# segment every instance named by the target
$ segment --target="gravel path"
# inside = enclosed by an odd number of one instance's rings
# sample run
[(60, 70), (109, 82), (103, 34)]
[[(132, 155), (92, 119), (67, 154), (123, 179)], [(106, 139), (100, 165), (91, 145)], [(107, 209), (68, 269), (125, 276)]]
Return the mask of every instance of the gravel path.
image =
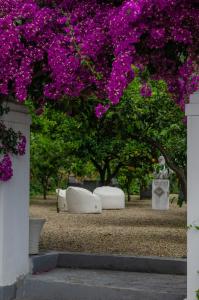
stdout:
[(151, 211), (151, 201), (147, 200), (132, 200), (125, 210), (115, 211), (105, 211), (100, 215), (77, 215), (65, 213), (57, 214), (54, 198), (45, 202), (37, 199), (32, 202), (30, 209), (30, 215), (37, 217), (44, 217), (47, 221), (44, 228), (41, 239), (41, 249), (73, 251), (97, 253), (110, 253), (140, 255), (148, 255), (178, 257), (182, 257), (186, 255), (186, 207), (180, 208), (175, 204), (172, 204), (170, 210), (166, 212)]

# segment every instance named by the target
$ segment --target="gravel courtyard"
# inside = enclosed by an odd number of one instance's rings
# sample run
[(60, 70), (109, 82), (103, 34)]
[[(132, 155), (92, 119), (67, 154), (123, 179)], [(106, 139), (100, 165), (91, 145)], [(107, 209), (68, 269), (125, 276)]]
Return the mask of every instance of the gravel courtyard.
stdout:
[(55, 198), (51, 197), (47, 201), (43, 200), (35, 199), (31, 201), (30, 212), (31, 216), (46, 218), (47, 221), (42, 234), (40, 247), (43, 249), (99, 253), (110, 253), (140, 255), (148, 255), (178, 257), (184, 257), (186, 254), (186, 206), (179, 208), (174, 202), (171, 206), (171, 209), (167, 212), (151, 211), (151, 200), (138, 200), (134, 199), (128, 204), (126, 209), (118, 211), (105, 211), (100, 215), (76, 215), (65, 213), (57, 214), (56, 209)]

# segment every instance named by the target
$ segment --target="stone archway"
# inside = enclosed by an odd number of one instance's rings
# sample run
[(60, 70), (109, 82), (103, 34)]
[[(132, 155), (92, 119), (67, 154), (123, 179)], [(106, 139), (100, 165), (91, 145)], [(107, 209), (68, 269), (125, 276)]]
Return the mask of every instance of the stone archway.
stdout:
[[(17, 130), (19, 130), (25, 134), (28, 142), (26, 155), (22, 157), (13, 158), (14, 162), (14, 176), (8, 183), (0, 183), (0, 299), (4, 299), (2, 289), (4, 289), (11, 299), (14, 292), (14, 287), (18, 278), (28, 273), (29, 269), (28, 250), (29, 222), (29, 146), (30, 124), (30, 118), (26, 109), (21, 105), (10, 103), (11, 111), (4, 118), (5, 123)], [(199, 93), (195, 93), (191, 98), (190, 104), (186, 106), (186, 114), (188, 118), (188, 209), (188, 225), (199, 225), (199, 163)], [(194, 228), (188, 231), (188, 286), (188, 293), (187, 300), (196, 300), (196, 291), (199, 287), (199, 277), (198, 273), (199, 267), (199, 233)]]

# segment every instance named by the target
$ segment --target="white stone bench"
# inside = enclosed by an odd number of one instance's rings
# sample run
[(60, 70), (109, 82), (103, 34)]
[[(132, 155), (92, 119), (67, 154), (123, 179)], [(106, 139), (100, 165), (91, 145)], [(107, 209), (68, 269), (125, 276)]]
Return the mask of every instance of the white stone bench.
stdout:
[(58, 205), (59, 211), (63, 211), (63, 212), (68, 210), (68, 207), (66, 197), (66, 189), (56, 189), (56, 193), (58, 198)]
[(100, 200), (99, 196), (95, 195), (89, 191), (83, 188), (70, 186), (66, 191), (66, 196), (68, 207), (68, 211), (69, 213), (73, 213), (82, 214), (80, 213), (90, 214), (101, 213), (102, 209), (101, 201)]
[(98, 196), (99, 196), (100, 199), (102, 204), (102, 209), (124, 209), (125, 207), (125, 196), (124, 192), (120, 189), (115, 187), (106, 186), (102, 186), (95, 189), (93, 193)]

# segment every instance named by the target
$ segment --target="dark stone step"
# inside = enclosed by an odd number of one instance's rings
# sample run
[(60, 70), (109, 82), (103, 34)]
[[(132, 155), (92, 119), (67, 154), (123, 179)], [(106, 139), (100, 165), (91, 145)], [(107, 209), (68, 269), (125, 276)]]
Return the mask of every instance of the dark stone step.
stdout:
[(68, 269), (60, 268), (46, 273), (35, 275), (28, 275), (18, 288), (17, 293), (17, 300), (145, 300), (183, 300), (186, 296), (186, 276), (180, 275), (157, 274), (129, 272), (118, 271), (102, 270)]
[(186, 275), (187, 269), (187, 263), (185, 259), (176, 258), (156, 257), (143, 257), (123, 255), (94, 254), (81, 253), (61, 252), (50, 252), (31, 257), (33, 267), (32, 269), (33, 273), (40, 273), (51, 270), (55, 268), (62, 268), (95, 269), (93, 270), (99, 269), (121, 271), (137, 272), (150, 273), (165, 274), (182, 275)]

